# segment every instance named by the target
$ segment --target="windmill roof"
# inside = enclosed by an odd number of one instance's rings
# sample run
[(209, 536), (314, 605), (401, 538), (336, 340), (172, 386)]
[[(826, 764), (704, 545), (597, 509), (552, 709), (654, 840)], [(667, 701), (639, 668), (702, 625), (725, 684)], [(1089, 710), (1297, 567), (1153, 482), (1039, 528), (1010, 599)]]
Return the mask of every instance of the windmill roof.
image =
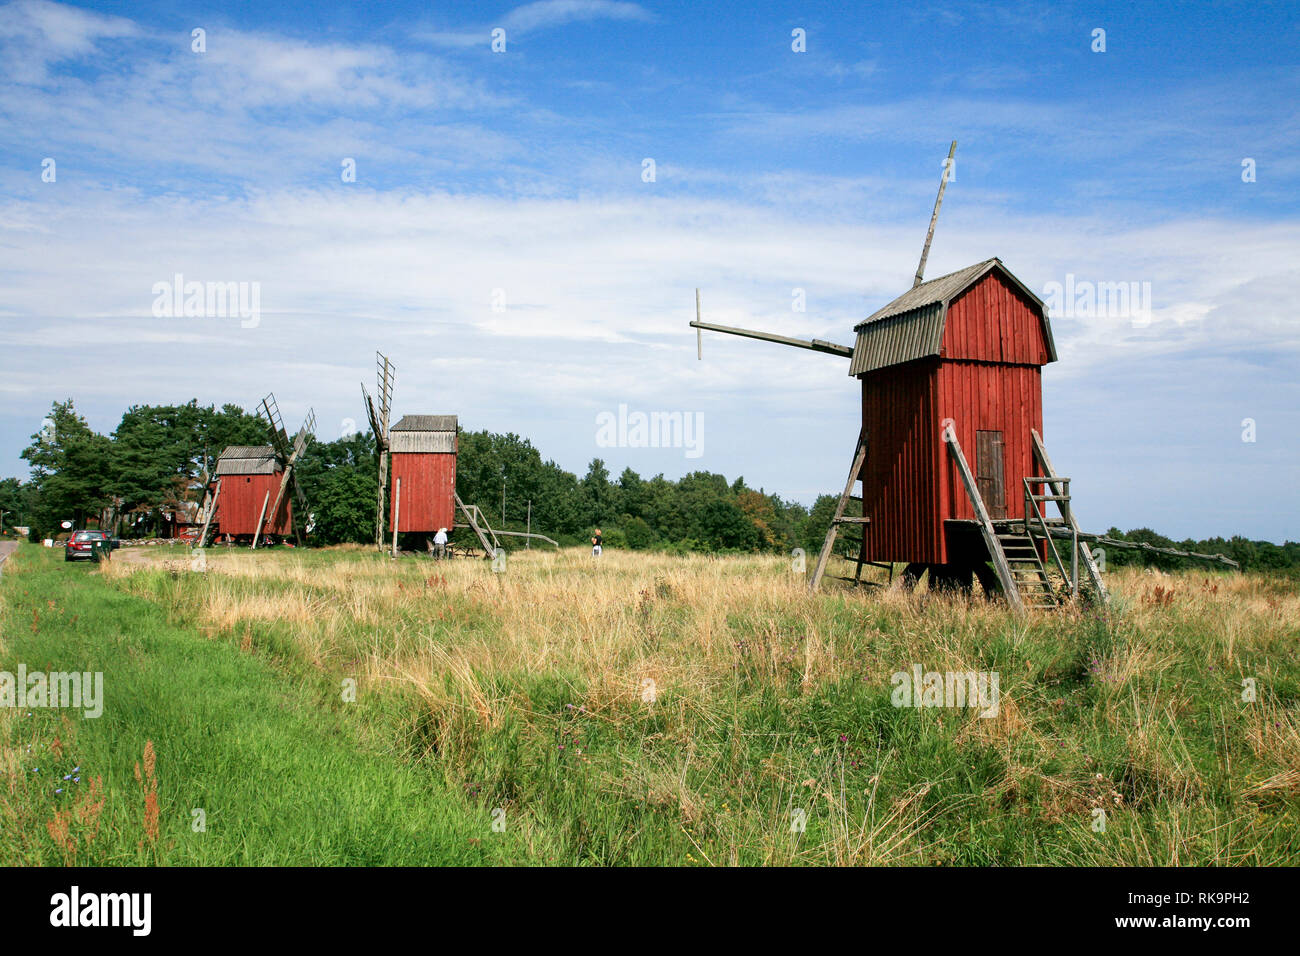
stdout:
[(390, 450), (395, 454), (425, 453), (454, 454), (457, 449), (457, 417), (453, 415), (407, 415), (391, 428), (390, 439)]
[(273, 446), (269, 445), (257, 446), (227, 446), (218, 459), (215, 470), (215, 475), (230, 475), (273, 474), (280, 470)]
[(443, 432), (447, 431), (456, 432), (458, 425), (456, 415), (406, 415), (391, 427), (391, 431), (424, 431)]
[(274, 453), (273, 446), (268, 445), (244, 446), (229, 446), (221, 453), (220, 458), (224, 459), (228, 458), (233, 459), (256, 458), (265, 457)]
[(1055, 361), (1056, 354), (1045, 306), (1041, 299), (1018, 279), (995, 257), (920, 284), (895, 299), (854, 327), (858, 334), (849, 374), (855, 376), (872, 370), (940, 354), (948, 305), (986, 275), (995, 270), (1028, 299), (1041, 315), (1050, 359)]

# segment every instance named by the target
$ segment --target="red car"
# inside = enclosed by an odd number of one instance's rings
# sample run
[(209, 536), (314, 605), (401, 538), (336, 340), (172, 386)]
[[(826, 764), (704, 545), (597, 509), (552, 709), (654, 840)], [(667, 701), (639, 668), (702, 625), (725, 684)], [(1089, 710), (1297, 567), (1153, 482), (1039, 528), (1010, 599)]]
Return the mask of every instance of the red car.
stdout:
[(96, 544), (105, 551), (111, 550), (112, 544), (109, 535), (105, 532), (97, 530), (74, 531), (65, 544), (65, 561), (71, 561), (81, 558), (93, 559)]

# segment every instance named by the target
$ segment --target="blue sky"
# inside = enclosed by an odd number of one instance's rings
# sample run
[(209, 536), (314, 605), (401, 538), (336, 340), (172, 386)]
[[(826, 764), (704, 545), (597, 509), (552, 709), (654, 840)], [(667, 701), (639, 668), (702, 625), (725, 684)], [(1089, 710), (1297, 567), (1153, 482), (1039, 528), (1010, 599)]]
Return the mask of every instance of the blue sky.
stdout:
[[(1035, 291), (1066, 280), (1151, 283), (1151, 316), (1053, 316), (1060, 361), (1044, 369), (1045, 437), (1088, 528), (1151, 526), (1174, 536), (1242, 533), (1278, 541), (1299, 538), (1300, 331), (1293, 306), (1300, 275), (1300, 15), (1288, 4), (687, 4), (546, 0), (525, 4), (8, 3), (0, 19), (0, 474), (27, 475), (19, 454), (53, 400), (71, 395), (96, 428), (109, 432), (130, 403), (255, 401), (272, 388), (291, 422), (313, 405), (324, 440), (364, 421), (357, 382), (372, 382), (375, 348), (397, 361), (396, 412), (456, 412), (466, 427), (517, 432), (579, 474), (594, 456), (648, 474), (715, 470), (803, 502), (842, 483), (857, 426), (858, 391), (840, 359), (713, 335), (695, 360), (693, 288), (701, 286), (706, 319), (851, 344), (853, 324), (909, 287), (949, 140), (960, 146), (926, 274), (933, 277), (995, 255)], [(179, 273), (192, 280), (260, 284), (261, 320), (155, 317), (152, 286)], [(595, 416), (618, 408), (702, 414), (704, 451), (598, 447)], [(492, 29), (505, 29), (505, 53), (490, 50)], [(791, 50), (793, 29), (806, 31), (806, 53)], [(343, 159), (356, 160), (356, 182), (341, 179)], [(206, 51), (191, 51), (193, 29), (205, 30)], [(1242, 181), (1242, 160), (1255, 160), (1255, 182)], [(791, 310), (794, 288), (805, 292), (806, 312)], [(1255, 442), (1242, 442), (1243, 419), (1255, 421)], [(55, 160), (55, 182), (41, 180), (44, 159)], [(1106, 51), (1092, 52), (1096, 28), (1105, 29)]]

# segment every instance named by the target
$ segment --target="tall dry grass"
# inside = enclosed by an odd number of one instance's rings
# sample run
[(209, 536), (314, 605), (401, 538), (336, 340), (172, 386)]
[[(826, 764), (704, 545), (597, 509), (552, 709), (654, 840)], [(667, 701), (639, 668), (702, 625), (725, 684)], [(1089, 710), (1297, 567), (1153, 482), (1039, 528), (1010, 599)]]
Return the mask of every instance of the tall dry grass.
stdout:
[[(1300, 796), (1300, 753), (1294, 695), (1300, 595), (1259, 575), (1112, 573), (1115, 601), (1108, 613), (1080, 608), (1016, 617), (999, 603), (889, 589), (809, 595), (784, 558), (679, 556), (607, 551), (598, 561), (582, 550), (513, 553), (503, 575), (480, 562), (385, 558), (371, 554), (209, 552), (207, 574), (118, 561), (103, 570), (123, 587), (169, 599), (214, 637), (267, 642), (329, 672), (355, 676), (365, 693), (395, 692), (411, 710), (410, 730), (397, 752), (426, 761), (468, 797), (515, 805), (531, 827), (574, 829), (568, 815), (593, 813), (587, 801), (625, 808), (596, 835), (578, 826), (571, 840), (604, 861), (638, 858), (617, 832), (629, 820), (678, 834), (690, 863), (781, 862), (885, 863), (978, 861), (995, 851), (952, 834), (990, 820), (1018, 847), (997, 861), (1039, 862), (1037, 827), (1063, 828), (1057, 858), (1093, 862), (1270, 862), (1296, 815), (1278, 808)], [(916, 663), (931, 671), (998, 670), (1002, 676), (1000, 713), (987, 721), (967, 713), (899, 714), (885, 707), (891, 675)], [(1099, 807), (1113, 820), (1109, 845), (1094, 838), (1086, 823)], [(1248, 676), (1262, 689), (1257, 704), (1242, 705), (1237, 691)], [(788, 825), (796, 809), (817, 819), (806, 831)]]

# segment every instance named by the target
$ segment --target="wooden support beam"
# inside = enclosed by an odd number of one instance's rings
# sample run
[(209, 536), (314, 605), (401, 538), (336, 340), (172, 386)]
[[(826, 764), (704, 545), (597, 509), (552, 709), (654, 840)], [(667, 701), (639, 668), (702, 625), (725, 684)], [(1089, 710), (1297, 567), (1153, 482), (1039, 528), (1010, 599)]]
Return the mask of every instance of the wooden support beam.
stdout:
[(401, 479), (400, 477), (395, 480), (394, 499), (394, 516), (392, 532), (392, 557), (397, 559), (398, 553), (398, 535), (400, 519), (400, 501)]
[(492, 557), (494, 548), (479, 525), (469, 507), (465, 505), (458, 493), (455, 493), (455, 500), (456, 504), (464, 515), (469, 525), (475, 533), (485, 552), (486, 557)]
[(844, 491), (839, 500), (816, 564), (814, 572), (809, 584), (809, 592), (816, 591), (825, 572), (838, 533), (839, 525), (845, 520), (843, 513), (856, 483), (859, 479), (866, 460), (867, 450), (867, 435), (865, 431), (860, 433), (856, 447), (853, 461)]
[(520, 537), (528, 539), (541, 539), (553, 545), (558, 549), (560, 547), (557, 541), (547, 536), (537, 533), (497, 530), (492, 533), (495, 535)]
[[(1089, 533), (1080, 531), (1077, 535), (1081, 542), (1090, 542), (1110, 548), (1143, 551), (1149, 553), (1217, 563), (1240, 571), (1239, 563), (1222, 554), (1206, 554), (1154, 546), (1146, 542), (1132, 542), (1115, 539), (1096, 533)], [(1071, 529), (1055, 527), (1048, 530), (1052, 538), (1065, 540), (1075, 537)]]
[(376, 519), (376, 546), (382, 549), (385, 527), (385, 503), (388, 466), (388, 453), (386, 449), (380, 452), (379, 483)]
[(264, 501), (258, 521), (252, 545), (253, 549), (257, 548), (260, 538), (262, 528), (270, 498), (269, 490), (264, 497)]
[(983, 536), (999, 579), (1010, 605), (1019, 611), (1024, 609), (1023, 601), (1008, 562), (981, 496), (974, 476), (971, 472), (951, 424), (945, 427), (942, 438), (948, 445), (950, 454), (956, 463), (958, 471), (978, 518)]
[(197, 543), (197, 548), (203, 548), (211, 525), (216, 512), (217, 503), (220, 495), (222, 484), (221, 479), (218, 478), (211, 502), (207, 511), (204, 524)]

